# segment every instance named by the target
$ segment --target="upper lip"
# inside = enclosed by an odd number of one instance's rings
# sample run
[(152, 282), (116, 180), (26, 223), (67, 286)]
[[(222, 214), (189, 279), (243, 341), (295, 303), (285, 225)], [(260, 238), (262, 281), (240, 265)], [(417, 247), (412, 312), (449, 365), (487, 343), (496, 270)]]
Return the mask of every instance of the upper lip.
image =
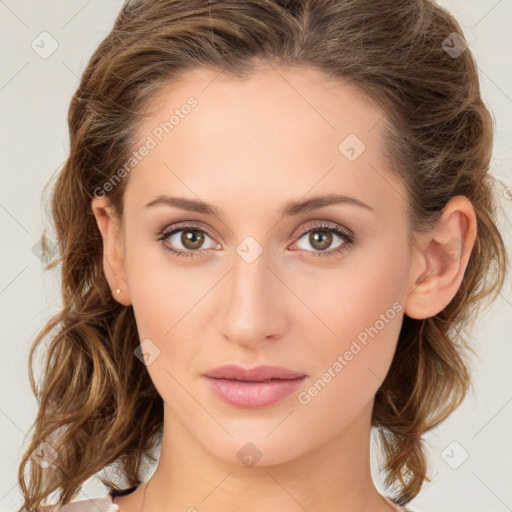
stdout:
[(259, 382), (271, 379), (277, 379), (288, 380), (306, 376), (304, 373), (296, 372), (283, 367), (266, 365), (246, 369), (236, 365), (224, 365), (208, 371), (205, 375), (212, 378), (222, 378), (232, 380)]

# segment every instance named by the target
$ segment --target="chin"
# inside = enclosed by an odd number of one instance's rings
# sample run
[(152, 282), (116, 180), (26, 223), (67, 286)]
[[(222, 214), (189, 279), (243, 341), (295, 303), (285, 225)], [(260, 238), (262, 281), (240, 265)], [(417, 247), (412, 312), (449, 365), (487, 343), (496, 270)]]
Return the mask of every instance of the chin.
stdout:
[(272, 429), (268, 429), (264, 431), (257, 431), (253, 429), (254, 435), (235, 436), (232, 438), (222, 440), (216, 439), (210, 439), (202, 446), (206, 449), (215, 457), (227, 463), (247, 468), (273, 466), (282, 464), (301, 456), (304, 451), (304, 439), (294, 439), (293, 437), (284, 435), (277, 435), (272, 439), (273, 433), (268, 437), (266, 437)]

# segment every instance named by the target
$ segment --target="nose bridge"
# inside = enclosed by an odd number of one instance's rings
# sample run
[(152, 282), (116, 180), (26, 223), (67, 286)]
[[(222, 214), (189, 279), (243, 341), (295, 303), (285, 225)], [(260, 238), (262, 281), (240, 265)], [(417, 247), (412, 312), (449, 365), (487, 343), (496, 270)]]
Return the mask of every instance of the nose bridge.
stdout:
[(253, 239), (247, 238), (237, 248), (233, 258), (233, 267), (228, 277), (227, 296), (224, 301), (225, 306), (223, 310), (220, 327), (222, 334), (233, 341), (241, 343), (253, 343), (274, 335), (278, 334), (280, 326), (280, 319), (285, 318), (284, 307), (281, 300), (282, 291), (277, 289), (280, 285), (277, 279), (268, 267), (271, 263), (269, 259), (270, 255)]

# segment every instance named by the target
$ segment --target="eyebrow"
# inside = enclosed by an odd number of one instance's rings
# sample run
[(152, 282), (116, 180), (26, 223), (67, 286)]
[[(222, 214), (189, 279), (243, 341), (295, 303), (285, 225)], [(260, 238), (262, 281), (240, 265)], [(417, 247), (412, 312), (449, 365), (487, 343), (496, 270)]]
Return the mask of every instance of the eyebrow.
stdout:
[[(375, 213), (374, 209), (370, 206), (356, 198), (348, 196), (336, 194), (323, 194), (304, 200), (293, 200), (286, 203), (283, 207), (280, 212), (282, 216), (294, 216), (327, 206), (337, 204), (344, 204), (356, 206), (366, 209)], [(197, 199), (190, 199), (165, 195), (160, 195), (145, 205), (145, 209), (163, 205), (170, 206), (193, 212), (216, 216), (220, 218), (220, 210), (209, 204)]]

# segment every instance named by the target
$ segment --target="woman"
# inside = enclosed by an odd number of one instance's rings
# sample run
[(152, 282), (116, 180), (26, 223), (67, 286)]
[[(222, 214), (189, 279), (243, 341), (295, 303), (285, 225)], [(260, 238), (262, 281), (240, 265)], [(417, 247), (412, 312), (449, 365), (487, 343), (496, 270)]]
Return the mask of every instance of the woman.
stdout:
[[(428, 477), (422, 435), (441, 423), (461, 402), (470, 383), (462, 328), (483, 298), (500, 290), (505, 277), (506, 253), (494, 216), (493, 182), (488, 170), (492, 143), (491, 118), (480, 96), (476, 66), (455, 19), (430, 0), (194, 1), (133, 0), (125, 3), (112, 30), (92, 56), (69, 108), (70, 155), (56, 183), (52, 204), (62, 267), (63, 309), (41, 332), (32, 350), (51, 333), (44, 378), (37, 393), (40, 402), (33, 437), (18, 471), (27, 510), (35, 510), (50, 493), (59, 490), (64, 512), (103, 510), (130, 512), (193, 510), (258, 510), (405, 511)], [(102, 498), (71, 503), (85, 479), (114, 465), (126, 483), (102, 477), (110, 492)], [(383, 470), (390, 497), (380, 494), (370, 474), (370, 433), (379, 433), (384, 460)], [(158, 445), (161, 454), (152, 478), (144, 480), (144, 462)]]

